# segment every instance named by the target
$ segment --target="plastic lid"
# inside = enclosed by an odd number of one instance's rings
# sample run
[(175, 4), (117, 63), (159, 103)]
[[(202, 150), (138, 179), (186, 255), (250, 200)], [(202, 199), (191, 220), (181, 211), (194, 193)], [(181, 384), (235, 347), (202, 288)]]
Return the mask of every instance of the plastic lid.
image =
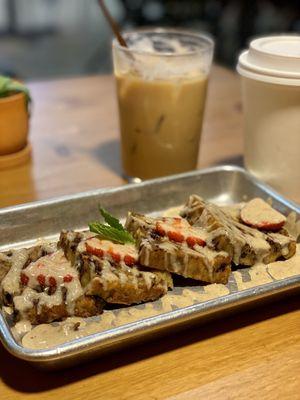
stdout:
[(237, 69), (240, 74), (246, 77), (267, 82), (274, 83), (299, 86), (300, 84), (300, 35), (284, 35), (280, 36), (271, 36), (259, 38), (254, 40), (250, 43), (249, 50), (242, 52), (239, 58)]

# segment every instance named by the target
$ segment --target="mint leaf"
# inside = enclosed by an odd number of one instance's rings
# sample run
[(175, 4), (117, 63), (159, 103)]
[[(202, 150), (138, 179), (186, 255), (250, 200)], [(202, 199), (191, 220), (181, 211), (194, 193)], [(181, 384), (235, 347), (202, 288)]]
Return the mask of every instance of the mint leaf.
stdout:
[(122, 244), (129, 243), (135, 244), (135, 240), (129, 232), (125, 230), (120, 230), (110, 226), (97, 222), (93, 222), (89, 224), (89, 227), (90, 231), (95, 233), (102, 239), (108, 240)]
[(89, 223), (89, 228), (91, 232), (95, 233), (102, 239), (109, 240), (118, 243), (122, 244), (129, 243), (135, 244), (135, 241), (132, 235), (127, 231), (125, 229), (118, 219), (113, 216), (100, 206), (99, 205), (99, 210), (106, 223), (106, 224), (102, 223), (98, 221)]
[(106, 223), (112, 227), (117, 229), (121, 231), (125, 231), (124, 227), (123, 226), (118, 219), (114, 217), (105, 210), (104, 208), (100, 207), (99, 206), (99, 210)]

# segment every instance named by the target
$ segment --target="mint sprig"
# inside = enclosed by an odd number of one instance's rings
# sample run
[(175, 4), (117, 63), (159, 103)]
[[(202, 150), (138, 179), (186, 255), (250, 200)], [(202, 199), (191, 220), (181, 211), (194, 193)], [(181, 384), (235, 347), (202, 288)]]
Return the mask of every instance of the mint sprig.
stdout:
[(118, 219), (114, 217), (110, 214), (103, 208), (99, 206), (99, 210), (106, 223), (112, 227), (118, 229), (116, 230), (124, 231), (124, 227), (123, 226)]
[(98, 221), (89, 223), (89, 230), (94, 233), (95, 233), (102, 239), (109, 240), (118, 243), (122, 244), (129, 243), (135, 244), (135, 241), (131, 234), (125, 229), (118, 219), (114, 217), (110, 214), (103, 208), (99, 207), (100, 212), (106, 223), (106, 225)]

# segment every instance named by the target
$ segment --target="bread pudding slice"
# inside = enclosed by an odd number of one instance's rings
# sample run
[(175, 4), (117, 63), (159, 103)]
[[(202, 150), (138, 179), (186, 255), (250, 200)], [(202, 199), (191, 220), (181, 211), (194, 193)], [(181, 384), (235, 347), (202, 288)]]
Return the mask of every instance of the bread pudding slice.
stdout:
[(225, 251), (214, 251), (206, 246), (206, 232), (201, 229), (193, 227), (186, 221), (182, 218), (174, 217), (153, 218), (138, 214), (130, 213), (127, 218), (126, 224), (126, 228), (135, 238), (139, 244), (139, 261), (142, 265), (164, 271), (168, 271), (185, 277), (211, 283), (227, 283), (231, 268), (231, 258)]
[(282, 258), (288, 259), (294, 255), (296, 250), (296, 240), (290, 236), (277, 232), (264, 231), (256, 229), (245, 224), (239, 219), (231, 215), (222, 208), (210, 203), (206, 202), (197, 195), (191, 195), (181, 213), (182, 217), (186, 218), (189, 223), (206, 231), (207, 235), (207, 246), (212, 249), (221, 250), (226, 251), (232, 258), (235, 265), (242, 265), (251, 266), (258, 262), (270, 263)]
[(168, 272), (161, 272), (140, 267), (138, 263), (138, 253), (134, 244), (119, 244), (109, 241), (100, 239), (94, 235), (86, 232), (63, 231), (60, 237), (59, 246), (63, 249), (66, 256), (78, 270), (80, 275), (80, 279), (86, 294), (98, 296), (105, 300), (108, 303), (129, 305), (154, 300), (167, 293), (168, 288), (172, 288), (173, 284), (171, 276)]
[(5, 253), (0, 254), (1, 298), (2, 304), (12, 308), (16, 320), (25, 319), (29, 320), (32, 324), (47, 323), (63, 319), (69, 316), (75, 316), (86, 317), (101, 314), (104, 303), (101, 299), (85, 294), (79, 280), (78, 273), (71, 265), (64, 256), (63, 251), (58, 251), (55, 244), (42, 244), (28, 249), (13, 250)]

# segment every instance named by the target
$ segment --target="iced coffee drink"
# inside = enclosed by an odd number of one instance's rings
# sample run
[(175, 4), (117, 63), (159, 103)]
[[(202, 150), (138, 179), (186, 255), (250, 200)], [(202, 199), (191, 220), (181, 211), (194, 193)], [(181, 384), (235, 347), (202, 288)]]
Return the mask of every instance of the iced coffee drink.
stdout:
[(212, 58), (213, 44), (210, 38), (199, 35), (160, 30), (129, 33), (124, 35), (130, 47), (126, 50), (115, 42), (113, 46), (115, 71), (119, 108), (123, 168), (126, 176), (147, 179), (191, 170), (196, 168), (205, 102), (208, 76)]

